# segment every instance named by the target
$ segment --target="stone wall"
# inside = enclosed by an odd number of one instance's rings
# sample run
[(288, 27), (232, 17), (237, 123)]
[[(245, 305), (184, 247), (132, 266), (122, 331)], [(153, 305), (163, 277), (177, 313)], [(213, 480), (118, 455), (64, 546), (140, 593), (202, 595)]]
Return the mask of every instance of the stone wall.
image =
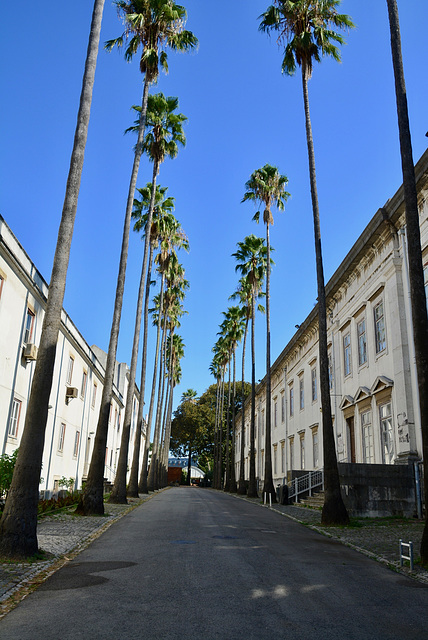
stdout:
[(394, 515), (408, 517), (414, 517), (417, 513), (414, 469), (413, 464), (405, 465), (387, 465), (373, 464), (339, 463), (339, 471), (343, 497), (348, 510), (351, 515), (371, 517), (382, 517)]

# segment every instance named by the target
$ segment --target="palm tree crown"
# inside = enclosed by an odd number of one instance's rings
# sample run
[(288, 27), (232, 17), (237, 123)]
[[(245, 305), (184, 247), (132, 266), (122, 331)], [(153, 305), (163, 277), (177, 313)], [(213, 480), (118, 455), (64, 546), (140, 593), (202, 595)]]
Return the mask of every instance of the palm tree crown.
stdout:
[[(281, 175), (276, 167), (268, 164), (255, 171), (245, 185), (247, 190), (243, 197), (242, 202), (249, 200), (254, 201), (260, 205), (264, 205), (263, 222), (268, 225), (273, 225), (272, 207), (275, 206), (279, 211), (283, 211), (287, 200), (290, 194), (285, 190), (288, 180), (285, 175)], [(258, 223), (260, 215), (259, 211), (255, 214), (254, 218)]]
[(334, 28), (350, 28), (354, 26), (349, 16), (336, 12), (341, 0), (275, 0), (274, 4), (269, 7), (261, 16), (260, 30), (267, 32), (276, 31), (278, 35), (278, 44), (285, 44), (284, 55), (282, 63), (282, 71), (289, 75), (294, 75), (297, 65), (306, 71), (308, 79), (312, 73), (313, 61), (320, 62), (323, 56), (331, 56), (337, 61), (341, 60), (340, 51), (336, 44), (344, 44), (343, 36), (335, 31)]
[(123, 20), (125, 28), (122, 36), (105, 42), (105, 48), (110, 51), (114, 46), (120, 48), (126, 45), (125, 54), (125, 59), (130, 62), (141, 46), (140, 69), (150, 83), (155, 82), (159, 74), (159, 67), (163, 67), (164, 72), (168, 71), (166, 47), (181, 51), (186, 51), (196, 47), (198, 41), (192, 32), (183, 29), (187, 16), (185, 8), (170, 0), (116, 0), (117, 11)]

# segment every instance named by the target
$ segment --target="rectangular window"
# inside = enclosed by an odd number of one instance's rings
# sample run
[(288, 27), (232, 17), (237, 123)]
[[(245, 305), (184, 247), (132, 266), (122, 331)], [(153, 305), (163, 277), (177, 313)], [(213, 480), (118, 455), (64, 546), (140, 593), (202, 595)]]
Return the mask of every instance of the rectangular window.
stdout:
[(281, 396), (281, 422), (284, 423), (285, 419), (285, 394), (284, 392)]
[(1, 274), (0, 277), (0, 299), (1, 297), (2, 291), (4, 280), (3, 276)]
[(95, 408), (97, 391), (97, 385), (95, 382), (93, 385), (92, 400), (91, 404), (92, 408)]
[(64, 448), (65, 434), (66, 427), (65, 423), (61, 423), (58, 444), (58, 452), (62, 453)]
[(312, 402), (315, 402), (317, 399), (317, 377), (316, 368), (311, 369), (311, 384), (312, 398)]
[(330, 352), (328, 355), (328, 372), (329, 382), (329, 386), (330, 392), (333, 388), (333, 365), (332, 356)]
[(371, 419), (372, 414), (370, 410), (369, 410), (361, 413), (362, 441), (363, 447), (363, 459), (364, 463), (374, 463), (374, 445), (373, 438), (372, 417)]
[(393, 433), (391, 403), (387, 403), (380, 406), (379, 410), (380, 414), (382, 447), (383, 461), (384, 464), (392, 464), (394, 456)]
[(365, 319), (364, 319), (357, 323), (358, 347), (358, 361), (360, 367), (367, 362), (367, 353), (366, 332), (366, 328)]
[(344, 375), (346, 376), (351, 373), (351, 340), (350, 333), (347, 333), (343, 338), (344, 365)]
[(80, 432), (78, 431), (76, 431), (74, 444), (73, 455), (74, 458), (77, 458), (78, 453), (79, 449), (80, 437)]
[(313, 448), (313, 461), (314, 469), (316, 469), (319, 465), (319, 444), (318, 429), (314, 429), (312, 434)]
[(112, 466), (112, 460), (113, 454), (113, 450), (112, 448), (110, 455), (110, 469)]
[(375, 328), (376, 346), (376, 353), (380, 353), (382, 351), (386, 348), (386, 341), (385, 326), (384, 311), (383, 302), (381, 302), (375, 306), (374, 311)]
[(71, 386), (72, 382), (72, 378), (74, 363), (74, 359), (71, 355), (69, 358), (67, 372), (66, 382), (67, 386)]
[(262, 411), (261, 428), (261, 434), (263, 437), (264, 433), (265, 419), (265, 415), (264, 411)]
[(289, 442), (290, 456), (290, 461), (289, 459), (290, 465), (290, 470), (293, 470), (294, 466), (294, 437), (292, 437)]
[(109, 424), (110, 424), (112, 420), (113, 410), (113, 405), (114, 404), (110, 403), (109, 420), (108, 419)]
[(285, 442), (281, 442), (281, 473), (284, 474), (285, 472)]
[(294, 387), (292, 386), (289, 391), (289, 406), (290, 416), (291, 418), (294, 414)]
[(277, 425), (277, 420), (278, 408), (278, 404), (276, 400), (274, 403), (274, 426), (276, 429)]
[(274, 446), (273, 457), (273, 471), (274, 475), (277, 475), (277, 446)]
[(81, 388), (80, 392), (80, 396), (83, 400), (84, 399), (86, 391), (87, 377), (87, 371), (84, 370), (82, 376)]
[(304, 380), (302, 376), (299, 381), (299, 392), (300, 406), (300, 410), (303, 410), (304, 408)]
[[(423, 272), (424, 276), (424, 283), (426, 300), (427, 306), (427, 311), (428, 309), (428, 265), (425, 265), (424, 268)], [(1, 281), (0, 283), (0, 296), (1, 294)]]
[(25, 326), (24, 335), (24, 343), (30, 343), (32, 339), (34, 323), (35, 314), (29, 309), (27, 308), (26, 322)]
[(8, 435), (11, 437), (16, 438), (18, 434), (18, 430), (21, 408), (21, 401), (14, 398), (12, 406), (12, 410), (10, 418), (9, 427), (9, 431)]
[(304, 435), (300, 435), (300, 466), (303, 471), (305, 468), (305, 440)]

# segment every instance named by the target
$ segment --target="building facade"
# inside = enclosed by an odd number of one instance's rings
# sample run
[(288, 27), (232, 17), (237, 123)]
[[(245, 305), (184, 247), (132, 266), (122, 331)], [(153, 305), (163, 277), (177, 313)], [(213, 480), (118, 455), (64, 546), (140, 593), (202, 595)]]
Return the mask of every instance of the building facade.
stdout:
[[(46, 431), (40, 491), (58, 491), (61, 478), (73, 479), (74, 488), (80, 489), (89, 469), (103, 388), (106, 354), (96, 346), (89, 347), (68, 315), (62, 310)], [(48, 290), (48, 286), (2, 217), (0, 215), (0, 425), (1, 453), (10, 454), (19, 447), (36, 360)], [(128, 386), (129, 372), (126, 363), (117, 363), (116, 367), (111, 405), (105, 463), (105, 477), (110, 483), (114, 480), (121, 438), (121, 429)], [(132, 462), (133, 440), (140, 392), (134, 388), (134, 407), (129, 455), (129, 468)]]
[[(375, 464), (398, 464), (423, 458), (411, 314), (404, 203), (402, 187), (375, 215), (326, 285), (330, 392), (338, 461)], [(282, 483), (295, 471), (321, 469), (323, 464), (322, 426), (319, 381), (318, 326), (317, 307), (315, 307), (271, 367), (272, 387), (271, 403), (272, 465), (275, 484)], [(415, 166), (424, 268), (428, 289), (428, 150)], [(265, 399), (265, 379), (256, 388), (256, 474), (260, 481), (264, 476)], [(245, 478), (249, 473), (250, 397), (245, 405)], [(242, 417), (236, 419), (236, 471), (238, 475)]]

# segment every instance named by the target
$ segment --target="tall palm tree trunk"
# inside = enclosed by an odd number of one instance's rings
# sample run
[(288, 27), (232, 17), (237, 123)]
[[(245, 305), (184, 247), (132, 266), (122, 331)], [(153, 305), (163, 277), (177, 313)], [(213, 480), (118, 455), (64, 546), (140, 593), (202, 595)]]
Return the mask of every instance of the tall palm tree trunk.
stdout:
[(38, 354), (26, 415), (25, 424), (11, 485), (0, 524), (0, 548), (3, 556), (32, 556), (37, 550), (37, 507), (39, 495), (39, 487), (49, 400), (51, 391), (58, 336), (59, 332), (70, 250), (79, 193), (89, 122), (92, 97), (104, 4), (104, 0), (95, 0), (94, 5), (74, 141), (61, 220), (60, 224)]
[(252, 302), (251, 333), (251, 357), (252, 361), (251, 368), (251, 383), (252, 387), (251, 392), (251, 412), (250, 435), (249, 469), (249, 483), (247, 495), (254, 498), (258, 497), (256, 482), (255, 455), (255, 292), (253, 287)]
[(155, 490), (159, 489), (159, 469), (161, 453), (161, 438), (162, 416), (162, 409), (164, 404), (165, 384), (166, 348), (166, 312), (164, 315), (162, 340), (160, 362), (160, 369), (158, 393), (157, 406), (155, 425), (155, 432), (153, 449), (156, 457), (155, 460), (153, 484)]
[(213, 487), (217, 489), (217, 478), (218, 456), (218, 443), (219, 431), (218, 424), (219, 426), (220, 403), (219, 401), (220, 397), (220, 390), (221, 378), (217, 378), (216, 383), (216, 404), (215, 415), (214, 438), (214, 445), (213, 468)]
[(418, 383), (423, 453), (424, 475), (424, 491), (426, 519), (420, 549), (422, 564), (428, 564), (428, 411), (428, 396), (427, 392), (428, 378), (428, 325), (425, 293), (417, 196), (405, 83), (402, 57), (398, 10), (396, 0), (387, 0), (391, 37), (391, 47), (395, 81), (395, 85), (401, 156), (407, 233), (409, 268), (410, 291), (416, 364)]
[(228, 395), (226, 415), (226, 428), (225, 433), (226, 443), (226, 451), (225, 472), (226, 474), (225, 478), (224, 491), (229, 491), (230, 483), (230, 453), (229, 449), (230, 439), (230, 420), (231, 398), (231, 355), (229, 352), (228, 377)]
[(332, 524), (349, 524), (349, 517), (341, 496), (331, 409), (328, 368), (327, 329), (326, 304), (321, 243), (320, 223), (316, 179), (314, 149), (309, 107), (308, 88), (308, 76), (306, 67), (302, 63), (302, 79), (309, 166), (314, 229), (317, 279), (318, 301), (319, 341), (320, 383), (322, 414), (323, 437), (324, 473), (325, 501), (322, 512), (322, 523), (327, 525)]
[(246, 491), (244, 470), (245, 450), (245, 440), (244, 436), (245, 432), (245, 395), (244, 391), (245, 373), (245, 357), (247, 336), (249, 319), (247, 314), (243, 343), (242, 365), (241, 388), (241, 430), (240, 453), (240, 466), (238, 488), (238, 494), (245, 495)]
[[(136, 433), (135, 431), (133, 458), (132, 463), (130, 476), (127, 493), (128, 496), (137, 498), (139, 492), (138, 479), (140, 452), (141, 434), (143, 422), (145, 391), (145, 385), (147, 361), (148, 322), (148, 311), (150, 292), (151, 275), (153, 256), (153, 245), (150, 241), (149, 259), (147, 272), (144, 305), (143, 334), (142, 357), (142, 363), (140, 389), (140, 401), (138, 411)], [(143, 459), (146, 448), (145, 443), (143, 446)]]
[(271, 496), (272, 502), (276, 502), (276, 495), (273, 483), (272, 470), (271, 424), (271, 388), (270, 345), (271, 341), (270, 332), (270, 250), (269, 224), (269, 220), (266, 224), (267, 265), (266, 278), (266, 419), (265, 442), (265, 468), (263, 492)]
[[(145, 289), (145, 277), (147, 269), (147, 264), (150, 251), (150, 234), (155, 198), (155, 191), (152, 189), (151, 199), (148, 212), (146, 227), (145, 241), (142, 266), (139, 286), (132, 352), (123, 428), (122, 433), (118, 465), (115, 479), (111, 494), (109, 499), (109, 503), (127, 504), (126, 494), (127, 495), (126, 481), (128, 466), (128, 461), (129, 441), (132, 419), (136, 372), (137, 366), (143, 302)], [(144, 405), (144, 400), (140, 396), (140, 402)], [(138, 432), (138, 420), (135, 427)], [(156, 182), (156, 174), (152, 177)]]
[[(153, 375), (152, 386), (147, 429), (150, 434), (151, 423), (153, 416), (157, 379), (159, 364), (159, 359), (163, 356), (160, 354), (161, 336), (161, 317), (163, 304), (164, 292), (165, 274), (162, 273), (161, 287), (160, 294), (159, 314), (157, 327), (157, 331), (154, 366)], [(154, 491), (154, 462), (156, 458), (155, 449), (156, 427), (155, 423), (153, 438), (152, 454), (150, 466), (147, 479), (148, 491)]]
[(237, 493), (237, 484), (236, 480), (235, 459), (236, 436), (235, 423), (235, 408), (236, 386), (236, 345), (233, 351), (233, 377), (232, 400), (232, 412), (231, 427), (232, 431), (231, 438), (230, 465), (230, 476), (229, 491), (232, 493)]
[(112, 324), (105, 371), (104, 383), (99, 416), (90, 467), (86, 484), (76, 511), (82, 515), (104, 514), (103, 496), (103, 484), (105, 457), (108, 429), (108, 423), (116, 358), (127, 263), (131, 217), (136, 186), (142, 150), (145, 126), (149, 86), (149, 80), (145, 78), (138, 135), (130, 181), (125, 216), (121, 251)]

